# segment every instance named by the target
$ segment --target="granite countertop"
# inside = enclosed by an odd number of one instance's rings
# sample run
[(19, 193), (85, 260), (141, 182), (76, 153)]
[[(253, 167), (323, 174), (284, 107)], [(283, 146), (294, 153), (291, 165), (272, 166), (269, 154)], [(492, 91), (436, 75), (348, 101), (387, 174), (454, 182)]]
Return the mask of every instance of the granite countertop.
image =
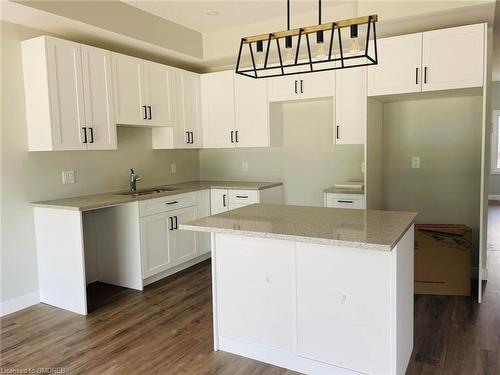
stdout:
[(384, 251), (391, 251), (407, 230), (415, 221), (417, 213), (407, 212), (346, 209), (266, 204), (255, 204), (179, 225), (181, 229), (206, 232), (233, 234), (253, 237), (268, 238), (346, 247)]
[(156, 188), (170, 188), (175, 190), (166, 192), (136, 196), (119, 194), (127, 191), (110, 192), (108, 193), (89, 195), (72, 197), (45, 201), (31, 202), (32, 206), (84, 211), (114, 206), (127, 203), (144, 200), (174, 195), (211, 188), (253, 190), (262, 190), (282, 185), (282, 182), (265, 182), (223, 181), (209, 181), (202, 180), (150, 187), (141, 187), (138, 191), (146, 190)]
[(351, 189), (343, 188), (331, 187), (324, 190), (325, 193), (344, 194), (358, 194), (363, 195), (364, 193), (364, 188), (362, 189)]

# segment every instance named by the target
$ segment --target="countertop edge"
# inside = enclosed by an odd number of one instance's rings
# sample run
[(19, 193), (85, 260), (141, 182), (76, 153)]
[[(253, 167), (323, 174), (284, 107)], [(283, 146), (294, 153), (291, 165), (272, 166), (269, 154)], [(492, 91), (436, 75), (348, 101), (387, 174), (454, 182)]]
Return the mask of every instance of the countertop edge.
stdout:
[[(34, 202), (29, 202), (28, 204), (33, 207), (49, 208), (84, 212), (104, 208), (114, 207), (120, 205), (154, 199), (210, 189), (246, 190), (250, 190), (261, 191), (279, 186), (283, 186), (283, 182), (270, 182), (264, 186), (259, 187), (231, 186), (231, 184), (238, 183), (246, 183), (244, 182), (228, 181), (226, 185), (216, 180), (212, 185), (209, 181), (199, 180), (200, 184), (207, 184), (204, 186), (197, 186), (181, 188), (177, 191), (171, 191), (167, 193), (160, 194), (156, 194), (152, 196), (132, 197), (126, 200), (124, 195), (124, 200), (107, 204), (87, 205), (73, 205), (49, 204), (51, 200)], [(53, 199), (53, 201), (61, 201), (67, 199), (82, 199), (93, 196), (104, 195), (117, 196), (124, 191), (117, 191), (115, 192), (102, 193), (77, 196), (57, 199)], [(189, 181), (185, 182), (171, 184), (155, 186), (150, 188), (161, 187), (176, 186), (189, 183), (196, 183), (199, 181)], [(247, 182), (253, 183), (251, 180)]]
[(222, 228), (207, 227), (187, 224), (180, 224), (178, 228), (185, 230), (189, 230), (201, 232), (207, 232), (227, 234), (237, 235), (256, 238), (266, 238), (284, 240), (317, 244), (331, 246), (341, 246), (360, 249), (373, 250), (384, 252), (391, 252), (399, 241), (411, 226), (412, 222), (404, 231), (399, 238), (394, 244), (389, 245), (362, 243), (364, 242), (347, 241), (327, 239), (312, 237), (299, 236), (284, 234), (250, 231)]

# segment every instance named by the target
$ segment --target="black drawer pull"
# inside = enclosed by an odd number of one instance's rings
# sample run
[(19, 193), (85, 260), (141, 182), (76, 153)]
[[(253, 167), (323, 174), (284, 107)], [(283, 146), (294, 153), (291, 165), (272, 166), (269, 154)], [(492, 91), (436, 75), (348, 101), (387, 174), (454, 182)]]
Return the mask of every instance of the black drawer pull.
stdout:
[(249, 196), (247, 195), (237, 195), (236, 198), (249, 198)]
[(147, 107), (149, 111), (148, 119), (151, 120), (152, 118), (152, 108), (151, 106), (147, 106)]
[(223, 207), (226, 207), (226, 194), (223, 194), (223, 198), (222, 196), (223, 200)]
[(178, 220), (177, 216), (174, 216), (175, 220), (175, 225), (174, 229), (178, 229)]
[(168, 205), (176, 204), (179, 202), (177, 201), (173, 201), (165, 203)]
[(337, 200), (338, 203), (349, 203), (351, 204), (355, 202), (351, 200), (350, 200)]
[(94, 138), (93, 127), (89, 127), (90, 133), (90, 142), (88, 143), (94, 143)]
[(168, 220), (169, 218), (169, 229), (171, 232), (174, 228), (173, 223), (173, 217), (169, 217)]
[(82, 142), (83, 143), (87, 143), (87, 133), (86, 129), (87, 129), (86, 127), (82, 127), (83, 131), (84, 139)]
[(143, 107), (143, 118), (144, 120), (148, 119), (147, 111), (147, 107), (145, 105), (141, 107)]

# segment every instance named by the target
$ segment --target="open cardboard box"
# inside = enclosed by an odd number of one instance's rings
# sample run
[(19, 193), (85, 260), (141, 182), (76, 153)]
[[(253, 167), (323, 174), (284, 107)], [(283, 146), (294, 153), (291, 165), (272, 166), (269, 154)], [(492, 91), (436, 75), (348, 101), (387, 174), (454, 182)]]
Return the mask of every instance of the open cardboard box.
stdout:
[(415, 294), (446, 295), (456, 295), (469, 296), (471, 291), (471, 273), (470, 262), (472, 243), (472, 233), (470, 228), (464, 225), (416, 224), (415, 229), (415, 239), (414, 290)]

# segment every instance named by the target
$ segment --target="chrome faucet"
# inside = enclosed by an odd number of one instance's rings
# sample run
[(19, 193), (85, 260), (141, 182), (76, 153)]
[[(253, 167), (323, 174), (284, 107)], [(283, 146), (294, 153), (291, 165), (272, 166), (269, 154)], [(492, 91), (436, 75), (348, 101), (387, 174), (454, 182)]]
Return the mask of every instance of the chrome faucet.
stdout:
[(140, 175), (135, 174), (133, 169), (131, 169), (130, 180), (130, 190), (131, 192), (135, 192), (137, 189), (137, 182), (142, 180), (141, 179), (139, 176)]

